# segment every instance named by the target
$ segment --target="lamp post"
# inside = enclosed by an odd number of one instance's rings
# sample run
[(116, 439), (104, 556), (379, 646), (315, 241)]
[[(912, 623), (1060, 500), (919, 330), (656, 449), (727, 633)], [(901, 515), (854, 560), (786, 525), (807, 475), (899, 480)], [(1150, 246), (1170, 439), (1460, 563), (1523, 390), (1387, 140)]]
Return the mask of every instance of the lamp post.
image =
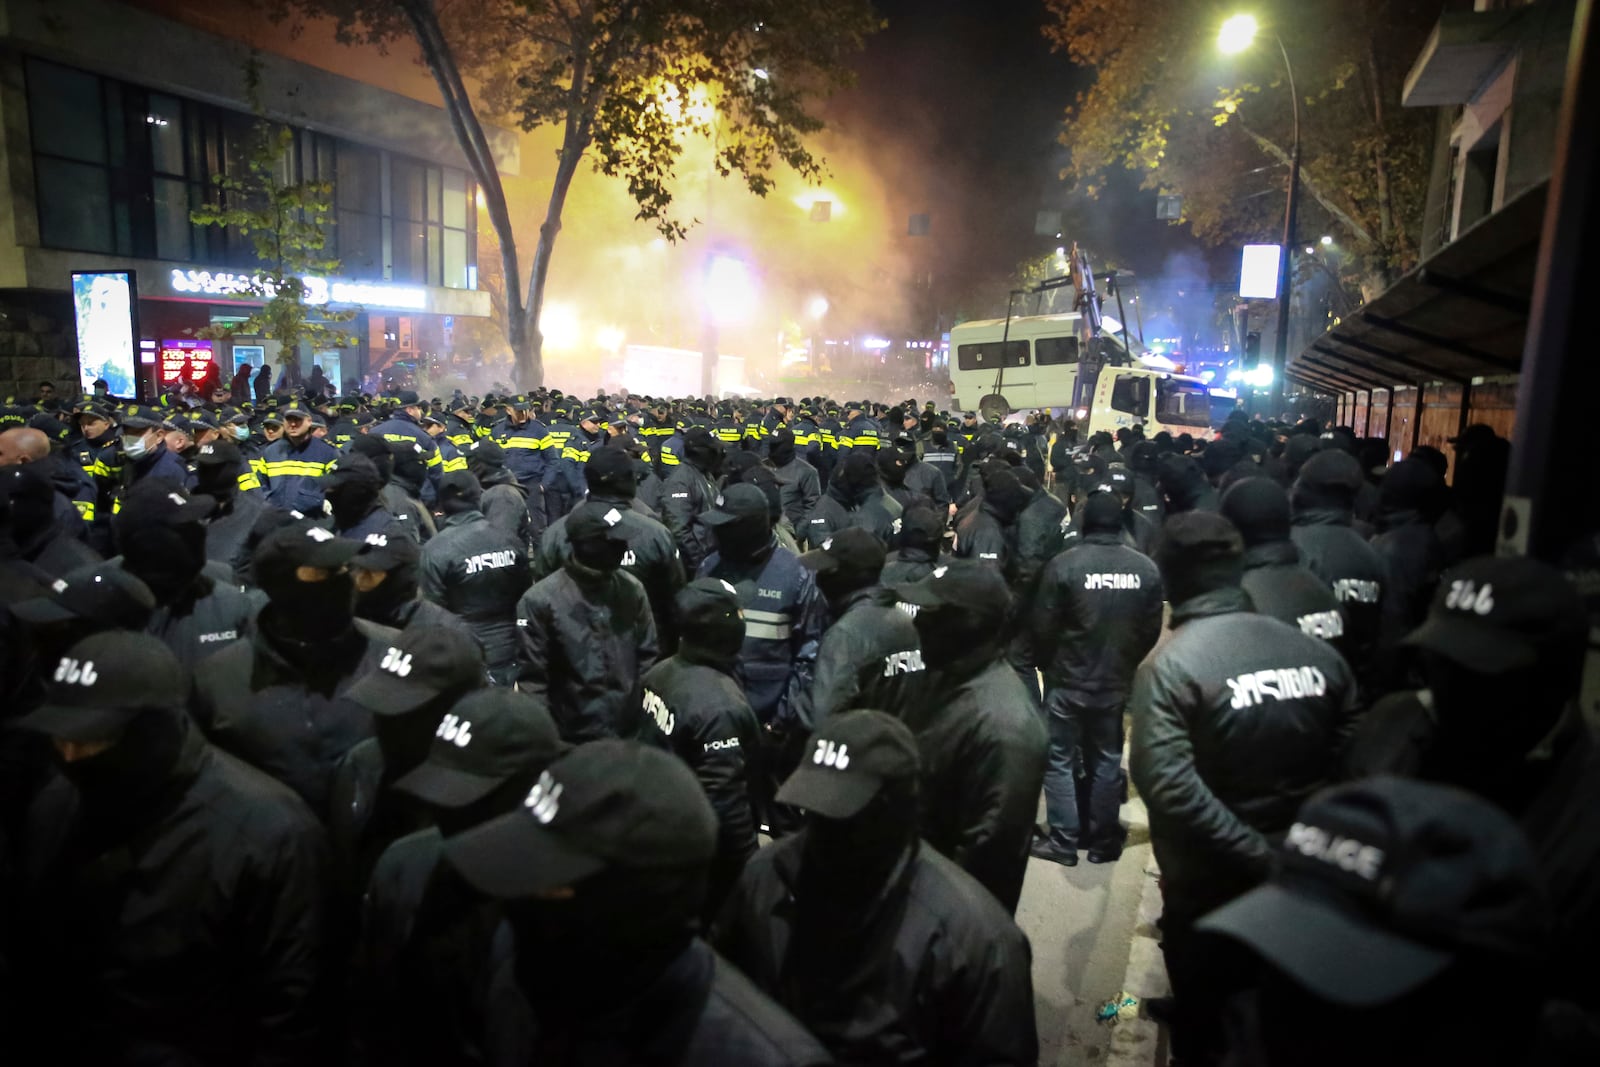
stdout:
[[(1278, 280), (1279, 312), (1275, 344), (1272, 382), (1269, 393), (1269, 417), (1282, 415), (1284, 374), (1286, 369), (1291, 288), (1291, 257), (1297, 213), (1301, 158), (1300, 111), (1291, 60), (1280, 36), (1274, 33), (1285, 67), (1292, 103), (1293, 129), (1287, 197)], [(1253, 42), (1260, 30), (1257, 21), (1253, 16), (1242, 14), (1231, 17), (1222, 25), (1217, 45), (1224, 54), (1239, 54)]]

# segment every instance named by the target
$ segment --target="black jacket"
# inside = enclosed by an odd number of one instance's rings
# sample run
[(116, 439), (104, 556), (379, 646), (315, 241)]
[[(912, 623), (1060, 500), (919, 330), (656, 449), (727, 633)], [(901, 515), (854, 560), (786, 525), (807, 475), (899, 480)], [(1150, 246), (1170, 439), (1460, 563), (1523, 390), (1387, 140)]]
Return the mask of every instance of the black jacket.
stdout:
[[(686, 580), (679, 549), (670, 531), (661, 523), (631, 506), (630, 501), (601, 494), (590, 494), (590, 502), (611, 504), (619, 516), (615, 528), (627, 543), (621, 569), (638, 579), (647, 591), (663, 651), (669, 651), (676, 647), (673, 611), (674, 599)], [(564, 516), (546, 528), (533, 561), (534, 579), (539, 580), (557, 571), (571, 555)]]
[[(518, 1048), (490, 1037), (500, 1055), (491, 1061), (497, 1067), (609, 1067), (613, 1065), (647, 1065), (661, 1067), (817, 1067), (834, 1062), (825, 1049), (800, 1024), (704, 942), (696, 939), (657, 977), (640, 991), (616, 996), (580, 1017), (540, 1022), (565, 1024), (539, 1046)], [(501, 966), (496, 984), (514, 984), (509, 957)]]
[(19, 1025), (23, 1049), (7, 1049), (7, 1062), (235, 1067), (240, 1064), (295, 1065), (316, 1062), (323, 1036), (320, 999), (326, 972), (324, 908), (328, 859), (324, 834), (307, 807), (285, 787), (207, 744), (181, 713), (175, 713), (181, 736), (176, 760), (155, 795), (115, 814), (131, 816), (124, 832), (91, 818), (74, 786), (59, 777), (34, 800), (18, 850), (19, 896), (10, 963), (29, 979), (13, 987), (18, 998), (6, 1007)]
[(783, 515), (798, 529), (805, 518), (815, 507), (821, 496), (820, 476), (818, 470), (805, 460), (797, 457), (775, 470), (779, 481)]
[(485, 650), (490, 671), (508, 672), (517, 662), (519, 651), (517, 632), (517, 602), (531, 582), (526, 547), (514, 537), (491, 525), (480, 511), (467, 511), (446, 517), (438, 533), (423, 546), (419, 575), (420, 595), (460, 616), (473, 628)]
[(908, 709), (903, 718), (917, 736), (921, 765), (921, 836), (988, 888), (1009, 912), (1014, 912), (1019, 899), (1045, 767), (1048, 742), (1045, 728), (1023, 684), (996, 648), (983, 648), (955, 663), (934, 665), (927, 699)]
[(241, 549), (267, 505), (261, 491), (235, 492), (224, 506), (227, 510), (214, 513), (206, 527), (206, 555), (208, 559), (222, 563), (231, 569)]
[(802, 706), (799, 723), (808, 733), (830, 715), (859, 708), (879, 710), (900, 717), (907, 706), (923, 696), (927, 674), (912, 616), (898, 608), (895, 596), (878, 585), (851, 593), (842, 604), (832, 605), (837, 616), (820, 641), (813, 683)]
[(843, 529), (860, 526), (867, 529), (888, 545), (899, 531), (903, 509), (900, 503), (879, 489), (872, 489), (860, 500), (850, 500), (841, 486), (832, 483), (801, 526), (795, 530), (802, 547), (814, 549)]
[(1152, 841), (1163, 875), (1166, 897), (1187, 902), (1182, 910), (1213, 907), (1245, 891), (1268, 873), (1274, 840), (1288, 830), (1303, 800), (1336, 778), (1341, 757), (1355, 724), (1356, 689), (1347, 663), (1327, 644), (1279, 620), (1253, 613), (1242, 589), (1228, 588), (1201, 595), (1174, 607), (1171, 638), (1138, 669), (1130, 704), (1134, 720), (1129, 754), (1132, 779), (1149, 807)]
[(280, 780), (300, 795), (321, 818), (325, 814), (333, 770), (347, 751), (374, 732), (369, 712), (342, 696), (357, 679), (376, 669), (383, 656), (398, 637), (397, 631), (358, 619), (343, 635), (331, 641), (303, 645), (274, 635), (269, 604), (248, 641), (238, 641), (201, 661), (195, 669), (191, 703), (193, 716), (215, 744)]
[(715, 552), (704, 562), (699, 575), (719, 578), (735, 587), (745, 616), (746, 634), (735, 673), (754, 711), (763, 725), (793, 726), (806, 690), (810, 687), (819, 645), (826, 622), (826, 604), (815, 583), (814, 573), (800, 564), (797, 555), (775, 543), (753, 561), (725, 560)]
[(958, 558), (976, 560), (993, 567), (1005, 577), (1009, 586), (1014, 583), (1016, 560), (1015, 528), (1008, 529), (991, 507), (980, 502), (956, 517), (953, 554)]
[(692, 463), (685, 461), (671, 468), (663, 486), (662, 503), (663, 521), (677, 544), (686, 573), (694, 574), (708, 555), (715, 551), (716, 545), (712, 529), (699, 522), (699, 516), (713, 508), (718, 494), (709, 477)]
[(1361, 684), (1371, 687), (1377, 667), (1389, 577), (1383, 556), (1352, 527), (1350, 513), (1331, 509), (1296, 509), (1291, 535), (1307, 568), (1330, 585), (1344, 612), (1347, 654)]
[(888, 553), (880, 578), (880, 584), (887, 586), (918, 581), (927, 576), (937, 565), (937, 555), (924, 550), (903, 548)]
[(1328, 584), (1302, 564), (1297, 546), (1291, 540), (1254, 545), (1246, 550), (1244, 556), (1245, 571), (1241, 585), (1257, 612), (1280, 620), (1295, 626), (1308, 635), (1329, 641), (1343, 653), (1345, 649), (1345, 630), (1344, 613)]
[(1034, 490), (1028, 503), (1017, 516), (1013, 538), (1015, 551), (1012, 563), (1011, 586), (1013, 601), (1008, 661), (1029, 680), (1043, 663), (1035, 647), (1037, 636), (1030, 626), (1033, 601), (1041, 574), (1050, 562), (1065, 546), (1062, 524), (1068, 520), (1067, 508), (1043, 487)]
[(502, 469), (480, 475), (483, 491), (480, 508), (489, 522), (503, 532), (519, 540), (532, 551), (544, 526), (542, 494), (536, 491), (531, 494), (509, 471)]
[(1071, 701), (1086, 706), (1119, 707), (1125, 702), (1137, 667), (1161, 634), (1164, 592), (1159, 570), (1152, 560), (1123, 544), (1118, 533), (1089, 535), (1072, 551), (1060, 553), (1044, 570), (1034, 599), (1030, 629), (1036, 642), (1039, 666), (1044, 671), (1046, 690), (1062, 690)]
[(715, 945), (769, 994), (793, 1010), (843, 1064), (1034, 1065), (1038, 1059), (1029, 941), (975, 879), (923, 842), (909, 851), (861, 923), (860, 964), (831, 996), (814, 996), (815, 983), (788, 965), (794, 948), (796, 900), (805, 847), (805, 830), (765, 849), (750, 861), (715, 929)]
[(230, 644), (248, 638), (258, 606), (255, 598), (237, 587), (217, 582), (201, 573), (172, 605), (158, 605), (145, 630), (167, 645), (187, 671), (193, 670), (200, 661)]
[(596, 571), (569, 558), (562, 569), (536, 583), (516, 604), (516, 624), (522, 646), (519, 689), (544, 698), (563, 738), (574, 743), (608, 737), (634, 738), (640, 733), (640, 677), (655, 664), (659, 649), (649, 598), (640, 582), (620, 569), (609, 573)]
[(733, 673), (734, 663), (716, 663), (711, 655), (689, 646), (650, 669), (642, 679), (643, 729), (641, 739), (671, 750), (695, 772), (719, 820), (719, 843), (712, 871), (708, 913), (714, 915), (747, 860), (757, 849), (752, 785), (757, 779), (761, 754), (761, 727)]

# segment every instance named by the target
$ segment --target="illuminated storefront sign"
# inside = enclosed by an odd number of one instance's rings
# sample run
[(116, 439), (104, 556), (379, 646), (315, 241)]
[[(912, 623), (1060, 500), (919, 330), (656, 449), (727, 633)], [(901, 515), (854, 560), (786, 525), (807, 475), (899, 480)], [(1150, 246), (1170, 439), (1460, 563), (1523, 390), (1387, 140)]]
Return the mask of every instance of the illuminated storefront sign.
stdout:
[(165, 386), (182, 381), (198, 382), (205, 377), (213, 356), (213, 343), (208, 340), (162, 340), (158, 368), (160, 385)]
[[(306, 287), (305, 303), (309, 305), (329, 305), (366, 306), (388, 309), (426, 311), (428, 304), (427, 288), (376, 282), (363, 282), (307, 276), (302, 279)], [(177, 294), (254, 299), (270, 298), (276, 293), (273, 284), (261, 276), (219, 271), (172, 269), (168, 286)]]

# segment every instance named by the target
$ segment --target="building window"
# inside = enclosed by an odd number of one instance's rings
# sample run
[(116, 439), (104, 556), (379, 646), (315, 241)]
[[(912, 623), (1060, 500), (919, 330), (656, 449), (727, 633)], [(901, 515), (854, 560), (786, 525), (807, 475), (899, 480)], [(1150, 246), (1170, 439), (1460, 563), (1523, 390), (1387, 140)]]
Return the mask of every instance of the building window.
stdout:
[[(234, 228), (198, 227), (189, 222), (190, 211), (218, 195), (212, 176), (247, 174), (257, 121), (250, 114), (223, 109), (29, 58), (26, 72), (40, 238), (45, 247), (249, 269), (259, 266), (251, 238)], [(301, 129), (292, 141), (278, 177), (286, 183), (330, 179), (334, 184), (333, 224), (327, 251), (341, 261), (341, 273), (355, 279), (387, 279), (454, 288), (476, 287), (476, 189), (466, 172), (414, 160)]]

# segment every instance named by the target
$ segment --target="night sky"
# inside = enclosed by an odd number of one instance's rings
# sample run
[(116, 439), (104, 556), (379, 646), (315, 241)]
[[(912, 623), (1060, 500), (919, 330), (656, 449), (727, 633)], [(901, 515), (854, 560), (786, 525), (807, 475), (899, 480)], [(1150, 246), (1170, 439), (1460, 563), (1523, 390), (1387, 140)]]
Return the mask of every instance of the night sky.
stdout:
[(1097, 202), (1077, 197), (1057, 178), (1068, 152), (1059, 142), (1065, 109), (1089, 76), (1052, 50), (1039, 30), (1045, 16), (1041, 0), (876, 0), (890, 25), (868, 42), (856, 88), (836, 98), (828, 107), (830, 123), (854, 136), (873, 136), (897, 161), (886, 165), (895, 176), (906, 214), (927, 211), (933, 216), (929, 258), (937, 261), (942, 303), (972, 313), (975, 290), (1004, 303), (1005, 277), (1025, 258), (1049, 252), (1058, 244), (1053, 235), (1034, 235), (1035, 215), (1040, 208), (1063, 209), (1071, 220), (1064, 241), (1076, 239), (1102, 261), (1112, 259), (1152, 280), (1166, 273), (1205, 273), (1211, 255), (1184, 230), (1155, 220), (1155, 193), (1138, 189), (1138, 177), (1119, 171)]

